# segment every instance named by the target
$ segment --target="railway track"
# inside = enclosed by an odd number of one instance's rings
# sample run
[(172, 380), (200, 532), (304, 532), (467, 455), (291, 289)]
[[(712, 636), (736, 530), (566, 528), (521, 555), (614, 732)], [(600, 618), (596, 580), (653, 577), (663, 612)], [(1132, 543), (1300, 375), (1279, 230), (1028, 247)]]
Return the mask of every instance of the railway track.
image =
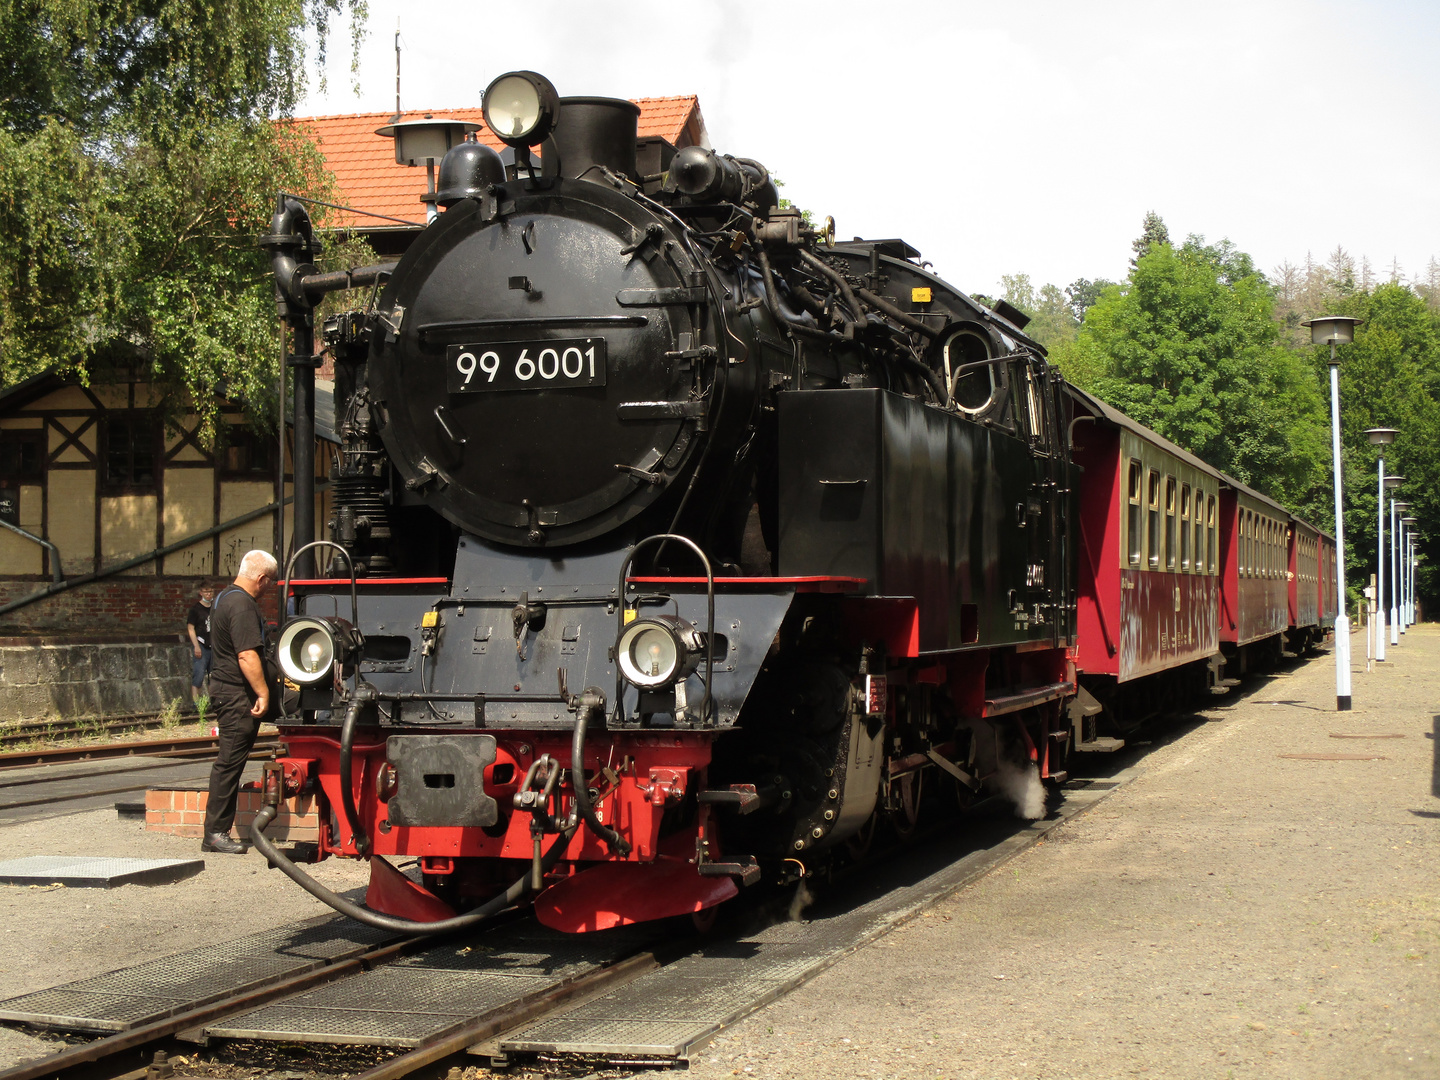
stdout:
[[(478, 935), (474, 932), (433, 939), (410, 939), (381, 943), (345, 958), (143, 1023), (130, 1029), (0, 1072), (0, 1080), (140, 1080), (162, 1065), (170, 1055), (195, 1052), (195, 1042), (209, 1042), (204, 1031), (267, 1006), (380, 970), (404, 959), (451, 948), (461, 940), (488, 939), (504, 934), (504, 924)], [(684, 945), (662, 951), (636, 948), (558, 980), (536, 992), (520, 993), (483, 1011), (435, 1031), (413, 1047), (363, 1073), (364, 1080), (396, 1080), (451, 1060), (463, 1062), (466, 1049), (495, 1035), (547, 1015), (588, 997), (608, 991), (653, 970), (686, 950)]]
[[(217, 751), (218, 739), (208, 735), (196, 736), (178, 736), (152, 740), (137, 740), (115, 743), (44, 748), (0, 753), (0, 775), (6, 771), (44, 765), (142, 756), (180, 759), (204, 757)], [(280, 746), (279, 741), (273, 737), (262, 736), (255, 744), (255, 751), (268, 755)]]
[(13, 746), (27, 742), (90, 736), (107, 733), (139, 730), (162, 724), (161, 712), (146, 712), (102, 717), (83, 717), (66, 719), (26, 720), (0, 728), (0, 747)]

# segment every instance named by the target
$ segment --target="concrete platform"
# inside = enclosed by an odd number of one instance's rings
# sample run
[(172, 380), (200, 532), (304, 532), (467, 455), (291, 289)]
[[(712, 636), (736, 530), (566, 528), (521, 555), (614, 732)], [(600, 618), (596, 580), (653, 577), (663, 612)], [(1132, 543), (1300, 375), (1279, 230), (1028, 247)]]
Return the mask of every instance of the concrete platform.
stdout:
[(60, 856), (32, 856), (0, 862), (0, 884), (15, 885), (62, 885), (72, 888), (114, 888), (130, 884), (155, 885), (175, 882), (202, 872), (206, 866), (203, 859), (148, 859)]

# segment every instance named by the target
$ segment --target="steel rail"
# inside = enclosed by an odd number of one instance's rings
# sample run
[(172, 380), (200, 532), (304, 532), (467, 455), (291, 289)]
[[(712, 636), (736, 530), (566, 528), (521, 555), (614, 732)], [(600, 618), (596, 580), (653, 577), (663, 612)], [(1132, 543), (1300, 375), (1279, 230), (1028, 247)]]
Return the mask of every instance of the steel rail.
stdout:
[[(331, 982), (351, 978), (415, 952), (433, 948), (437, 938), (410, 938), (376, 947), (354, 957), (302, 973), (232, 996), (34, 1061), (0, 1071), (0, 1080), (126, 1080), (145, 1076), (157, 1049), (173, 1048), (171, 1041), (179, 1034)], [(663, 962), (648, 950), (590, 969), (547, 989), (520, 996), (446, 1028), (413, 1049), (362, 1073), (354, 1080), (397, 1080), (522, 1024), (529, 1023), (585, 997), (606, 992), (659, 967)]]
[[(79, 1080), (97, 1077), (117, 1078), (134, 1070), (144, 1070), (156, 1045), (186, 1030), (200, 1027), (216, 1020), (329, 982), (363, 973), (432, 943), (428, 941), (407, 940), (378, 946), (356, 956), (292, 976), (246, 992), (138, 1026), (130, 1030), (67, 1049), (56, 1054), (0, 1071), (0, 1080)], [(105, 1069), (106, 1063), (121, 1069)]]
[[(180, 737), (163, 740), (139, 740), (128, 742), (40, 749), (32, 751), (13, 751), (0, 753), (0, 771), (79, 761), (111, 759), (139, 756), (178, 759), (202, 756), (218, 750), (218, 738), (208, 736)], [(282, 745), (275, 737), (266, 737), (256, 743), (256, 749), (273, 750)]]
[(479, 1016), (462, 1021), (438, 1033), (421, 1045), (355, 1076), (350, 1080), (400, 1080), (455, 1055), (463, 1054), (470, 1047), (521, 1025), (530, 1023), (574, 1002), (579, 998), (609, 991), (662, 966), (654, 954), (648, 951), (575, 976), (558, 986), (519, 998)]

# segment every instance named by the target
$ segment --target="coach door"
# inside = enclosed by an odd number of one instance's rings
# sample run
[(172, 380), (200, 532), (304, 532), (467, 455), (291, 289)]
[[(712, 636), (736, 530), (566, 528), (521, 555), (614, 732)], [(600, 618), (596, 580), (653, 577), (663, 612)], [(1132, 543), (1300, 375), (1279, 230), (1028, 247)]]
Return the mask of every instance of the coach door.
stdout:
[(1065, 466), (1064, 455), (1058, 450), (1064, 433), (1059, 430), (1058, 382), (1052, 377), (1050, 367), (1035, 357), (1017, 365), (1020, 385), (1017, 396), (1022, 402), (1032, 455), (1031, 481), (1024, 515), (1027, 535), (1026, 604), (1033, 622), (1046, 626), (1052, 641), (1069, 635), (1063, 584), (1067, 578), (1063, 542), (1066, 529)]

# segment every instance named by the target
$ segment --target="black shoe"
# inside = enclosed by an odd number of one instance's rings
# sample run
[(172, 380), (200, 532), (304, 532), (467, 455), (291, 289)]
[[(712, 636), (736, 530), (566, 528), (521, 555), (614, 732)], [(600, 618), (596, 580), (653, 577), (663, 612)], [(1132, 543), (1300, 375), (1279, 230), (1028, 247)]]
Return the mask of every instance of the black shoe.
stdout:
[(248, 849), (239, 841), (234, 839), (227, 834), (215, 833), (206, 836), (202, 842), (202, 852), (211, 852), (231, 854), (243, 854)]

